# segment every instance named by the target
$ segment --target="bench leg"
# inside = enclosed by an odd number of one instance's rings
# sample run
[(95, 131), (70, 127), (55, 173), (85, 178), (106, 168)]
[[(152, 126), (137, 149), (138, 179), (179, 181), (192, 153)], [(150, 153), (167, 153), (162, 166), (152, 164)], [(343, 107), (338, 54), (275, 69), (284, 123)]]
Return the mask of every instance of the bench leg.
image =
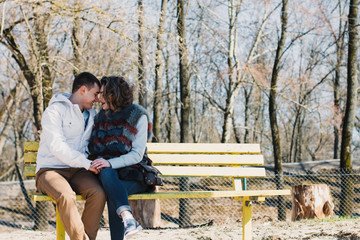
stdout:
[(250, 197), (246, 196), (248, 197), (243, 197), (243, 218), (242, 222), (243, 230), (243, 240), (251, 240), (252, 238), (252, 228), (251, 213), (252, 203), (250, 199)]
[(60, 218), (59, 211), (58, 213), (58, 208), (56, 205), (56, 232), (57, 238), (55, 239), (60, 240), (65, 240), (65, 230)]

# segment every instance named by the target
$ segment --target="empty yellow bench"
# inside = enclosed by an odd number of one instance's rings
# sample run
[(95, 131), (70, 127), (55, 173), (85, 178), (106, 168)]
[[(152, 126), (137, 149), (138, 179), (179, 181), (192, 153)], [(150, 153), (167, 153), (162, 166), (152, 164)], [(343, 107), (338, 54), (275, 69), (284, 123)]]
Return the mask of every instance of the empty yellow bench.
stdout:
[[(243, 178), (266, 177), (265, 167), (252, 167), (256, 165), (261, 166), (264, 162), (263, 157), (260, 153), (260, 144), (214, 144), (210, 143), (206, 144), (192, 143), (148, 143), (147, 145), (149, 158), (153, 160), (154, 164), (162, 173), (162, 177), (221, 177), (232, 178), (233, 182), (233, 190), (223, 191), (173, 191), (169, 192), (163, 191), (152, 193), (136, 194), (129, 196), (129, 200), (146, 199), (169, 199), (192, 198), (207, 198), (230, 197), (243, 201), (242, 215), (243, 239), (247, 240), (252, 239), (251, 210), (252, 206), (251, 201), (263, 201), (266, 196), (286, 195), (290, 195), (290, 190), (272, 190), (268, 189), (260, 190), (243, 190), (243, 186), (242, 182)], [(24, 149), (25, 177), (34, 177), (35, 175), (37, 149), (39, 145), (38, 142), (24, 142)], [(65, 240), (65, 231), (57, 212), (56, 224), (57, 234), (57, 240)], [(30, 195), (34, 201), (53, 201), (50, 197), (38, 193)], [(82, 201), (82, 197), (78, 194), (77, 199)]]

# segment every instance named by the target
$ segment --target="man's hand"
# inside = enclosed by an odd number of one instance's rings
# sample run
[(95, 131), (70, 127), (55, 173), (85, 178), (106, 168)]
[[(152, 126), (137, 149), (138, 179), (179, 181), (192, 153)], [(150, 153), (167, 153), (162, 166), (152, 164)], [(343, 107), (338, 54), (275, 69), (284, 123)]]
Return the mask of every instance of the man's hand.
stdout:
[(91, 165), (91, 167), (92, 167), (98, 171), (99, 172), (103, 169), (101, 168), (106, 168), (111, 167), (110, 163), (106, 160), (102, 158), (101, 158), (94, 160)]
[(98, 174), (101, 172), (92, 166), (89, 166), (91, 167), (87, 170), (94, 172), (92, 173)]

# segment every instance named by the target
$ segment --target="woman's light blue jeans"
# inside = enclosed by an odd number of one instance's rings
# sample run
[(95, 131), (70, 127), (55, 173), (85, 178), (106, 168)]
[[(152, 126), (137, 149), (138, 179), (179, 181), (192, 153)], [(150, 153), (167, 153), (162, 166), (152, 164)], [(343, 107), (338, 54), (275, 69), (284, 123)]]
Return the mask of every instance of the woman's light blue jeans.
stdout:
[(125, 210), (132, 212), (131, 208), (128, 201), (128, 195), (146, 192), (151, 191), (149, 187), (141, 182), (135, 181), (130, 181), (122, 180), (118, 178), (118, 174), (116, 169), (108, 168), (103, 168), (99, 174), (99, 178), (102, 184), (107, 196), (107, 201), (109, 221), (111, 238), (113, 240), (122, 240), (124, 237), (124, 227), (120, 213)]

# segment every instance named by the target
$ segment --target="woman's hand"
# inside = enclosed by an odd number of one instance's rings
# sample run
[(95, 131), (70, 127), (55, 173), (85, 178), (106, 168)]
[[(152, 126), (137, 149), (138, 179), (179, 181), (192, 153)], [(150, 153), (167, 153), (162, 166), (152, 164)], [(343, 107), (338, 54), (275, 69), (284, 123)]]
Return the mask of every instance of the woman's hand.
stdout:
[(98, 171), (100, 172), (102, 168), (106, 168), (111, 167), (110, 163), (106, 160), (102, 158), (100, 158), (95, 160), (94, 160), (91, 165), (91, 167), (92, 167)]

